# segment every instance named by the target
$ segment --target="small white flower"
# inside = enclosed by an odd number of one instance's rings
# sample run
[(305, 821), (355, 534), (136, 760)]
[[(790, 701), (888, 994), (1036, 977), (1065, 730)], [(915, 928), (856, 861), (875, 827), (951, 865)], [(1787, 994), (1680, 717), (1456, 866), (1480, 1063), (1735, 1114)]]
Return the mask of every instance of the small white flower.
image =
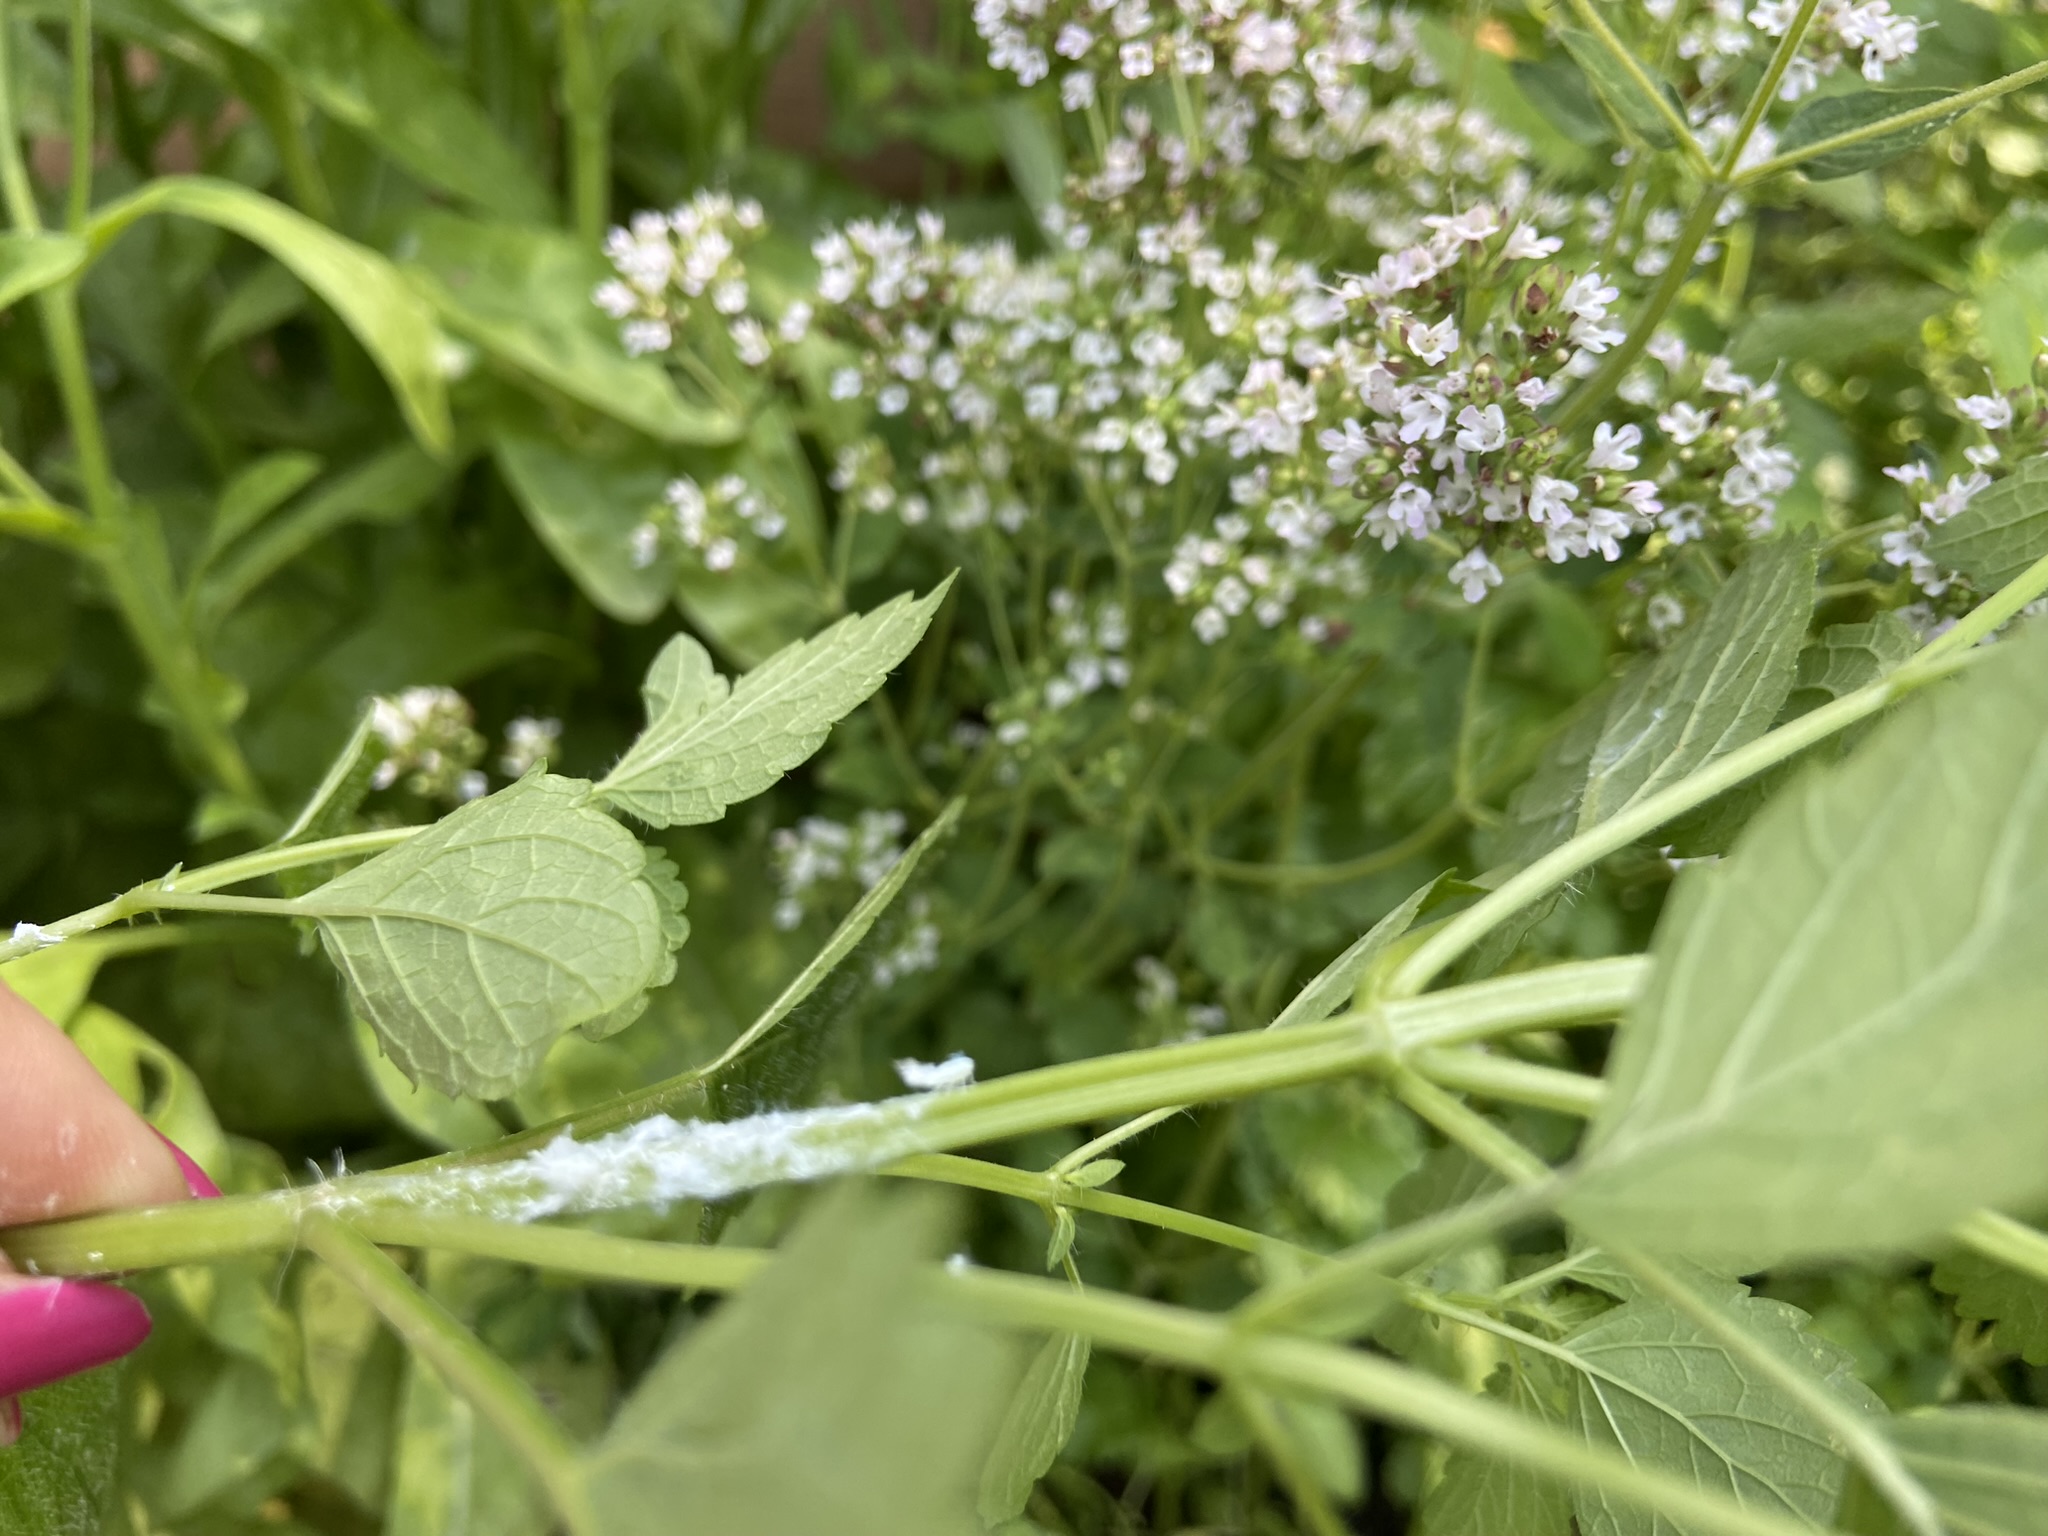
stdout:
[(1411, 351), (1429, 365), (1436, 366), (1459, 347), (1460, 337), (1454, 318), (1447, 317), (1433, 326), (1426, 326), (1418, 322), (1411, 322), (1405, 331), (1404, 340)]
[(1134, 80), (1149, 77), (1154, 71), (1155, 57), (1152, 44), (1147, 41), (1131, 41), (1120, 46), (1118, 56), (1119, 69), (1124, 78)]
[(1643, 442), (1642, 430), (1634, 424), (1627, 424), (1618, 429), (1603, 421), (1596, 426), (1594, 445), (1586, 461), (1591, 469), (1610, 471), (1628, 471), (1638, 467), (1639, 461), (1633, 450)]
[(1483, 548), (1475, 547), (1449, 569), (1449, 579), (1459, 587), (1466, 602), (1475, 604), (1482, 600), (1488, 591), (1501, 585), (1503, 577), (1497, 566)]
[(1958, 412), (1986, 431), (1998, 431), (2010, 426), (2014, 416), (2012, 403), (2001, 395), (1980, 395), (1959, 398), (1954, 402)]
[(1460, 430), (1455, 438), (1456, 446), (1467, 452), (1491, 452), (1502, 448), (1508, 439), (1504, 413), (1498, 404), (1490, 404), (1482, 409), (1471, 405), (1464, 406), (1456, 419)]

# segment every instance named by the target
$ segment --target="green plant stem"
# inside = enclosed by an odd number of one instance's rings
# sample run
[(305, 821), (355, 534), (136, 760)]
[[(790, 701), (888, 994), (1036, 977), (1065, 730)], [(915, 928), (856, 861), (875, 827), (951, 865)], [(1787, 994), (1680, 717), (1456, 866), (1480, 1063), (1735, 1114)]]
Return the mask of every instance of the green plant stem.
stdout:
[(1801, 146), (1758, 163), (1736, 179), (1736, 186), (1749, 186), (1814, 159), (1881, 138), (1889, 134), (1958, 116), (1991, 101), (2048, 78), (2048, 61), (2041, 61), (1998, 79), (1932, 103)]
[[(148, 912), (162, 910), (201, 910), (292, 914), (290, 902), (257, 898), (192, 899), (219, 888), (285, 870), (367, 856), (397, 845), (426, 829), (423, 825), (381, 829), (311, 842), (269, 848), (139, 885), (110, 901), (43, 926), (49, 939), (63, 940), (83, 935)], [(48, 941), (26, 938), (19, 940), (0, 939), (0, 965), (33, 951)]]
[(40, 500), (0, 500), (0, 534), (16, 536), (79, 553), (91, 553), (93, 538), (90, 526), (75, 513), (56, 504)]
[[(183, 744), (215, 786), (237, 800), (260, 805), (262, 797), (254, 777), (211, 697), (206, 666), (182, 619), (175, 578), (161, 526), (153, 510), (130, 501), (116, 482), (91, 381), (77, 306), (78, 278), (74, 275), (35, 296), (52, 367), (69, 427), (96, 542), (93, 546), (115, 604), (162, 689)], [(0, 197), (15, 228), (26, 235), (42, 232), (41, 218), (21, 154), (12, 99), (11, 5), (0, 0)]]
[(1549, 1166), (1491, 1121), (1466, 1106), (1461, 1100), (1408, 1068), (1393, 1073), (1391, 1082), (1398, 1099), (1443, 1135), (1517, 1187), (1534, 1188), (1542, 1185), (1553, 1176)]
[(366, 1237), (327, 1216), (309, 1219), (302, 1234), (306, 1246), (346, 1279), (368, 1300), (389, 1326), (520, 1453), (573, 1536), (595, 1536), (597, 1525), (587, 1506), (575, 1448), (524, 1381), (419, 1287)]
[(1691, 277), (1694, 260), (1711, 231), (1727, 191), (1725, 184), (1710, 181), (1702, 190), (1673, 247), (1668, 264), (1645, 306), (1634, 318), (1625, 339), (1605, 355), (1598, 370), (1581, 384), (1562, 404), (1552, 423), (1562, 432), (1568, 432), (1586, 423), (1607, 401), (1648, 346), (1656, 330)]
[(70, 160), (65, 223), (73, 231), (82, 228), (90, 214), (94, 144), (94, 69), (91, 0), (72, 0), (69, 23), (70, 109)]
[(1818, 8), (1819, 0), (1801, 0), (1800, 6), (1776, 46), (1763, 74), (1751, 95), (1717, 170), (1718, 180), (1727, 181), (1735, 178), (1740, 160), (1769, 109), (1788, 69), (1795, 58)]
[(1438, 1086), (1481, 1097), (1540, 1108), (1589, 1120), (1605, 1100), (1607, 1087), (1602, 1079), (1468, 1048), (1455, 1050), (1433, 1049), (1412, 1053), (1408, 1064), (1417, 1075)]
[(559, 0), (558, 15), (561, 55), (561, 84), (563, 111), (569, 125), (570, 147), (568, 170), (572, 225), (580, 241), (594, 250), (603, 238), (609, 219), (609, 105), (598, 75), (587, 0)]
[(1690, 1319), (1741, 1361), (1786, 1394), (1812, 1420), (1829, 1433), (1918, 1536), (1943, 1536), (1942, 1518), (1933, 1498), (1906, 1466), (1874, 1421), (1833, 1395), (1811, 1371), (1782, 1357), (1725, 1311), (1699, 1296), (1689, 1285), (1649, 1255), (1628, 1245), (1602, 1244), (1644, 1286)]
[(1577, 18), (1630, 77), (1646, 99), (1654, 104), (1659, 115), (1673, 134), (1681, 154), (1692, 168), (1704, 178), (1712, 178), (1714, 171), (1689, 124), (1660, 87), (1608, 24), (1591, 0), (1569, 0), (1570, 7)]
[(1982, 1256), (2005, 1265), (2048, 1285), (2048, 1234), (1989, 1209), (1972, 1214), (1952, 1230), (1951, 1236), (1961, 1245)]
[(1304, 1465), (1296, 1445), (1283, 1428), (1272, 1396), (1240, 1381), (1230, 1383), (1231, 1394), (1254, 1437), (1278, 1473), (1310, 1536), (1348, 1536), (1348, 1527), (1336, 1511), (1311, 1469)]
[(1465, 820), (1465, 807), (1454, 801), (1439, 810), (1419, 828), (1389, 846), (1351, 860), (1327, 864), (1261, 864), (1219, 858), (1193, 850), (1189, 862), (1200, 873), (1240, 883), (1311, 887), (1352, 882), (1396, 867), (1426, 851)]

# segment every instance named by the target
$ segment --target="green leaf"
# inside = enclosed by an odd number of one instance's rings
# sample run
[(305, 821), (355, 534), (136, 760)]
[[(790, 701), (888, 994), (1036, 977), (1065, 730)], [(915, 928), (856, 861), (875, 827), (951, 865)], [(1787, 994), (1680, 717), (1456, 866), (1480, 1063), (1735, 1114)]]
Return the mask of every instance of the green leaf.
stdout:
[(205, 29), (263, 59), (324, 112), (367, 138), (424, 181), (508, 218), (542, 220), (549, 218), (551, 200), (520, 154), (499, 135), (486, 113), (464, 93), (455, 77), (390, 8), (374, 0), (175, 0), (179, 8)]
[(566, 233), (528, 226), (482, 223), (435, 211), (417, 220), (399, 246), (409, 271), (449, 329), (526, 375), (657, 440), (700, 444), (730, 442), (740, 434), (740, 423), (727, 412), (685, 401), (665, 369), (655, 361), (627, 357), (620, 348), (615, 328), (590, 301), (591, 290), (610, 273), (602, 256)]
[(447, 451), (453, 440), (443, 369), (445, 342), (431, 308), (385, 258), (279, 203), (234, 182), (205, 177), (174, 176), (155, 179), (133, 194), (100, 208), (85, 230), (95, 258), (136, 221), (151, 214), (175, 214), (217, 225), (261, 246), (323, 298), (361, 342), (391, 386), (408, 423), (422, 444), (435, 453)]
[(1045, 1339), (1011, 1401), (982, 1474), (978, 1508), (981, 1519), (991, 1526), (1021, 1516), (1037, 1481), (1051, 1467), (1073, 1433), (1082, 1400), (1090, 1351), (1089, 1340), (1077, 1335), (1058, 1335)]
[[(1427, 1496), (1420, 1514), (1420, 1536), (1573, 1536), (1571, 1501), (1564, 1486), (1518, 1465), (1459, 1447), (1450, 1453), (1440, 1480)], [(1572, 1391), (1567, 1374), (1550, 1358), (1514, 1349), (1488, 1382), (1488, 1395), (1552, 1427), (1562, 1427), (1569, 1415)]]
[(24, 298), (59, 283), (83, 268), (90, 250), (84, 240), (68, 234), (12, 232), (0, 236), (0, 311), (12, 307)]
[(917, 1266), (944, 1246), (943, 1209), (929, 1197), (889, 1198), (849, 1185), (815, 1207), (766, 1272), (661, 1359), (585, 1462), (589, 1499), (605, 1536), (672, 1536), (681, 1510), (695, 1530), (760, 1536), (961, 1536), (975, 1529), (975, 1491), (1008, 1393), (1007, 1352), (985, 1332), (928, 1303)]
[(1940, 564), (1961, 572), (1986, 593), (2004, 585), (2048, 552), (2048, 455), (2023, 461), (2012, 474), (1978, 494), (1958, 516), (1935, 527), (1928, 541), (1928, 553)]
[[(1895, 90), (1871, 90), (1814, 99), (1802, 105), (1787, 124), (1777, 144), (1777, 155), (1789, 154), (1826, 139), (1858, 130), (1949, 97), (1955, 93), (1938, 87)], [(1960, 115), (1959, 111), (1813, 157), (1798, 168), (1810, 180), (1825, 180), (1848, 176), (1879, 167), (1919, 147)]]
[(595, 455), (548, 435), (502, 428), (491, 441), (495, 462), (535, 533), (589, 600), (610, 617), (635, 624), (649, 621), (669, 603), (676, 586), (676, 557), (667, 551), (646, 566), (636, 566), (631, 559), (633, 529), (658, 508), (668, 472), (651, 450), (622, 455)]
[(73, 578), (70, 558), (56, 550), (18, 540), (0, 541), (0, 591), (7, 595), (0, 607), (0, 719), (20, 714), (45, 700), (58, 686), (71, 646), (74, 613)]
[(408, 1077), (448, 1094), (492, 1098), (507, 1096), (534, 1071), (554, 1039), (568, 1028), (614, 1018), (674, 972), (662, 903), (646, 878), (646, 852), (632, 835), (593, 806), (587, 783), (537, 773), (491, 796), (469, 803), (409, 841), (378, 855), (293, 902), (317, 922), (326, 951), (347, 980), (354, 1007)]
[(1590, 758), (1576, 829), (1585, 831), (1763, 734), (1775, 721), (1789, 691), (1812, 606), (1816, 559), (1811, 540), (1782, 540), (1760, 548), (1722, 588), (1704, 614), (1668, 651), (1622, 680)]
[(100, 1004), (88, 1001), (68, 1019), (65, 1028), (73, 1043), (126, 1102), (218, 1180), (230, 1164), (228, 1144), (206, 1094), (195, 1073), (180, 1057), (122, 1015)]
[(1440, 876), (1408, 897), (1318, 973), (1268, 1026), (1278, 1028), (1318, 1022), (1334, 1013), (1351, 998), (1374, 965), (1405, 933), (1442, 880)]
[(108, 1366), (26, 1395), (22, 1402), (25, 1433), (11, 1449), (0, 1450), (0, 1530), (30, 1536), (97, 1536), (117, 1485), (115, 1473), (121, 1434), (119, 1367)]
[(1832, 625), (1798, 655), (1792, 690), (1787, 699), (1783, 719), (1805, 713), (1873, 683), (1903, 665), (1918, 650), (1919, 640), (1910, 627), (1894, 613), (1887, 612), (1867, 623)]
[(1995, 1343), (2035, 1366), (2048, 1366), (2048, 1284), (1988, 1257), (1969, 1251), (1961, 1251), (1945, 1256), (1932, 1271), (1931, 1285), (1953, 1297), (1957, 1316), (1967, 1320), (1993, 1322)]
[(349, 1028), (358, 1059), (375, 1095), (391, 1120), (427, 1145), (444, 1150), (460, 1150), (481, 1146), (504, 1137), (504, 1127), (487, 1107), (467, 1099), (452, 1097), (431, 1087), (413, 1083), (380, 1046), (376, 1032), (360, 1018), (350, 1019)]
[[(1652, 77), (1645, 74), (1639, 79), (1595, 34), (1575, 26), (1559, 26), (1558, 38), (1587, 75), (1602, 104), (1625, 131), (1631, 132), (1655, 149), (1671, 149), (1678, 143), (1671, 125), (1642, 82)], [(1684, 110), (1674, 102), (1681, 118)]]
[(246, 533), (314, 479), (323, 467), (323, 460), (310, 453), (285, 451), (266, 455), (248, 464), (228, 480), (216, 502), (213, 519), (208, 531), (206, 553), (216, 554)]
[(1784, 1256), (1899, 1247), (1932, 1237), (1978, 1206), (2021, 1203), (2048, 1190), (2048, 1120), (2039, 1114), (2039, 1084), (2048, 1078), (2048, 1040), (2037, 1015), (2044, 984), (2038, 940), (2048, 903), (2048, 635), (2007, 642), (1968, 679), (1915, 701), (1839, 767), (1806, 778), (1753, 822), (1725, 864), (1685, 875), (1657, 933), (1655, 979), (1621, 1038), (1609, 1075), (1612, 1087), (1563, 1210), (1579, 1223), (1673, 1251)]
[[(1915, 1411), (1893, 1420), (1889, 1432), (1910, 1469), (1933, 1494), (1950, 1528), (1960, 1536), (2048, 1536), (2048, 1413), (2037, 1409), (1976, 1404)], [(1897, 1528), (1888, 1506), (1861, 1482), (1851, 1486), (1835, 1525), (1863, 1536), (1895, 1536)]]
[[(1746, 1505), (1827, 1525), (1844, 1482), (1848, 1466), (1796, 1401), (1754, 1372), (1697, 1323), (1659, 1299), (1637, 1299), (1610, 1310), (1562, 1341), (1579, 1367), (1573, 1391), (1573, 1424), (1592, 1444), (1661, 1470), (1695, 1478), (1704, 1489), (1726, 1494)], [(1849, 1355), (1805, 1331), (1806, 1314), (1784, 1303), (1753, 1297), (1739, 1283), (1722, 1282), (1704, 1295), (1770, 1350), (1812, 1374), (1855, 1411), (1882, 1414), (1882, 1406), (1853, 1374)], [(1592, 1490), (1574, 1489), (1572, 1501), (1583, 1536), (1646, 1536), (1681, 1528), (1634, 1505), (1616, 1504)]]
[(595, 791), (599, 798), (655, 826), (695, 825), (720, 819), (728, 805), (761, 793), (819, 749), (832, 725), (875, 692), (917, 643), (952, 584), (950, 577), (920, 600), (905, 593), (865, 615), (850, 616), (809, 640), (795, 642), (731, 684), (716, 672), (708, 652), (688, 635), (676, 635), (656, 658), (643, 687), (649, 725)]

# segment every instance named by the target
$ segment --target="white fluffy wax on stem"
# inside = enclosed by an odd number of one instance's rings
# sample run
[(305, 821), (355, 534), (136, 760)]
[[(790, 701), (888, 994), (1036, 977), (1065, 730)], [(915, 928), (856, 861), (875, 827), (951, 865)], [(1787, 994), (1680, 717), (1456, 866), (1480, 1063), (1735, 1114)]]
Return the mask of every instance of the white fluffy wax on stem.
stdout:
[(802, 1182), (869, 1169), (923, 1149), (916, 1127), (930, 1096), (911, 1095), (874, 1103), (774, 1111), (725, 1122), (656, 1116), (607, 1135), (581, 1142), (566, 1134), (523, 1158), (502, 1163), (362, 1181), (322, 1203), (333, 1209), (357, 1203), (401, 1204), (417, 1209), (457, 1210), (521, 1224), (553, 1216), (723, 1198), (776, 1182)]

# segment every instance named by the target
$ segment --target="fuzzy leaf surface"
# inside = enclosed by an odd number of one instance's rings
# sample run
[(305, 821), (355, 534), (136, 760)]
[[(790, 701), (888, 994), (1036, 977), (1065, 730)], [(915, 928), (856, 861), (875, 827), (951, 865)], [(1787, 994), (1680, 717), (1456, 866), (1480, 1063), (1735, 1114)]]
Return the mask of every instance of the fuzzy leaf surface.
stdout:
[(536, 773), (498, 793), (463, 806), (435, 826), (324, 884), (295, 902), (317, 924), (327, 952), (348, 983), (354, 1007), (408, 1076), (448, 1094), (500, 1098), (517, 1089), (563, 1030), (615, 1018), (673, 972), (664, 901), (648, 880), (646, 850), (628, 831), (593, 806), (585, 782)]
[[(1608, 1311), (1563, 1341), (1582, 1366), (1574, 1386), (1572, 1421), (1589, 1442), (1681, 1476), (1754, 1507), (1826, 1524), (1839, 1498), (1848, 1465), (1797, 1402), (1756, 1374), (1696, 1322), (1662, 1301), (1643, 1297)], [(1708, 1297), (1772, 1351), (1809, 1371), (1853, 1409), (1881, 1414), (1881, 1404), (1853, 1375), (1847, 1354), (1805, 1332), (1806, 1314), (1786, 1304), (1750, 1296), (1742, 1286), (1724, 1281)], [(1687, 1528), (1583, 1488), (1570, 1496), (1584, 1536), (1660, 1536)]]
[(2009, 476), (1979, 493), (1957, 516), (1937, 526), (1929, 537), (1928, 552), (1938, 562), (1961, 572), (1983, 590), (1990, 591), (2007, 583), (2048, 552), (2048, 455), (2025, 461)]
[(113, 1492), (121, 1431), (119, 1368), (102, 1368), (28, 1394), (24, 1403), (24, 1435), (14, 1446), (0, 1451), (0, 1530), (25, 1536), (97, 1536)]
[(2038, 937), (2048, 919), (2048, 636), (2012, 640), (1967, 679), (1920, 696), (1839, 766), (1804, 779), (1752, 823), (1725, 864), (1686, 875), (1652, 946), (1658, 965), (1608, 1073), (1612, 1088), (1563, 1211), (1581, 1224), (1674, 1252), (1786, 1256), (1901, 1247), (1932, 1237), (1981, 1205), (2024, 1205), (2048, 1186), (2048, 1120), (2038, 1110), (2048, 1059), (2038, 1008), (2047, 978)]
[(728, 806), (762, 792), (818, 750), (832, 726), (876, 691), (891, 670), (913, 650), (950, 587), (950, 579), (919, 600), (905, 593), (867, 614), (850, 616), (810, 639), (793, 643), (732, 683), (718, 674), (706, 649), (692, 637), (678, 633), (658, 655), (643, 688), (649, 725), (596, 790), (599, 798), (655, 826), (695, 825), (719, 820)]
[(591, 1505), (606, 1536), (672, 1536), (683, 1510), (693, 1530), (763, 1536), (962, 1536), (975, 1530), (976, 1486), (1009, 1390), (1008, 1351), (991, 1335), (925, 1303), (917, 1268), (943, 1247), (943, 1209), (928, 1198), (882, 1198), (870, 1190), (849, 1186), (815, 1208), (768, 1270), (660, 1361), (584, 1463)]
[(983, 1471), (978, 1507), (982, 1519), (993, 1526), (1021, 1515), (1039, 1478), (1051, 1467), (1072, 1434), (1081, 1404), (1090, 1353), (1089, 1340), (1075, 1335), (1058, 1335), (1045, 1339), (1013, 1397)]

